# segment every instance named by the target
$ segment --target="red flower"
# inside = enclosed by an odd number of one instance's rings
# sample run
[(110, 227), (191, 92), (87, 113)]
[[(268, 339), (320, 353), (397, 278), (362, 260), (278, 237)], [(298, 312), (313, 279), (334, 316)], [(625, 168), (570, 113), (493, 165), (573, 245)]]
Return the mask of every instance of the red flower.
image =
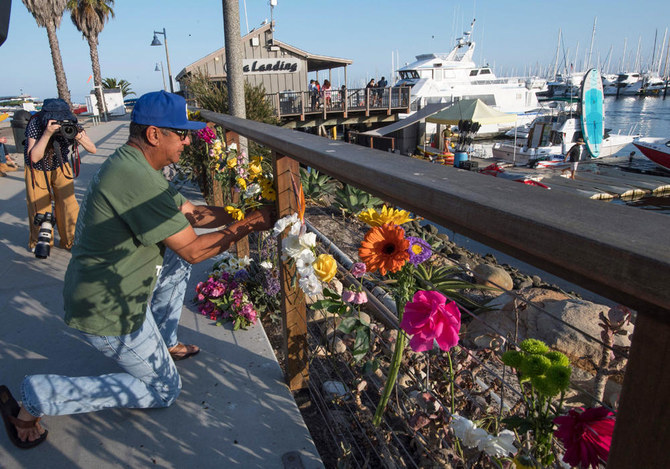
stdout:
[(410, 342), (410, 347), (416, 352), (432, 350), (433, 346), (433, 340), (437, 341), (439, 347), (443, 350), (449, 350), (458, 343), (461, 324), (461, 314), (455, 302), (451, 301), (447, 303), (447, 297), (435, 291), (425, 291), (419, 290), (414, 295), (412, 301), (406, 304), (403, 317), (400, 325), (403, 330), (413, 336)]
[(601, 460), (607, 463), (615, 422), (615, 417), (613, 413), (604, 407), (586, 409), (582, 408), (570, 410), (566, 416), (557, 417), (552, 421), (559, 426), (553, 434), (562, 442), (566, 449), (563, 461), (573, 466), (598, 468)]

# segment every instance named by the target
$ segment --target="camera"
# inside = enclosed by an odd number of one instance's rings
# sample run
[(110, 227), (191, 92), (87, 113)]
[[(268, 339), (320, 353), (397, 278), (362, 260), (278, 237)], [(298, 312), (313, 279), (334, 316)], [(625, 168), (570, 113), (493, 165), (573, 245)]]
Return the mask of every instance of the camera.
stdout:
[(44, 213), (36, 213), (33, 224), (41, 226), (38, 233), (38, 240), (35, 249), (35, 257), (43, 259), (49, 258), (50, 250), (50, 246), (52, 235), (52, 230), (55, 219), (54, 215), (50, 212)]
[(80, 129), (78, 125), (75, 121), (68, 119), (64, 120), (59, 120), (55, 122), (60, 125), (60, 135), (69, 140), (74, 140), (77, 134), (79, 133)]

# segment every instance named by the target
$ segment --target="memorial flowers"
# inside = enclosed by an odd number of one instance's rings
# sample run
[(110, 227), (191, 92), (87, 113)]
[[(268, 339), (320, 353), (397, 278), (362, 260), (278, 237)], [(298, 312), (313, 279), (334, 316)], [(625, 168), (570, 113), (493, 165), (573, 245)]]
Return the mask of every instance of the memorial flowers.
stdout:
[(432, 350), (434, 340), (442, 350), (449, 350), (458, 343), (461, 324), (461, 315), (459, 309), (454, 301), (447, 302), (447, 298), (439, 292), (433, 291), (419, 291), (414, 294), (412, 301), (406, 304), (404, 314), (400, 326), (405, 332), (413, 336), (408, 345), (416, 352), (422, 352)]
[(514, 445), (515, 435), (511, 430), (502, 430), (497, 436), (489, 434), (486, 430), (477, 427), (475, 423), (464, 417), (454, 414), (452, 417), (452, 422), (451, 427), (454, 432), (454, 435), (462, 441), (464, 445), (470, 448), (477, 448), (492, 457), (504, 457), (516, 454), (517, 449)]
[(196, 295), (194, 301), (200, 313), (215, 321), (218, 326), (226, 322), (233, 322), (233, 330), (244, 329), (256, 323), (258, 314), (246, 291), (244, 283), (248, 278), (246, 267), (252, 262), (246, 257), (241, 259), (225, 252), (221, 259), (215, 263), (213, 271), (205, 282), (200, 282), (196, 287)]
[(607, 462), (615, 424), (614, 414), (608, 409), (601, 407), (586, 409), (582, 407), (576, 409), (571, 409), (566, 416), (555, 417), (553, 421), (558, 427), (554, 434), (563, 444), (565, 448), (563, 461), (573, 466), (584, 468), (598, 468), (601, 462)]

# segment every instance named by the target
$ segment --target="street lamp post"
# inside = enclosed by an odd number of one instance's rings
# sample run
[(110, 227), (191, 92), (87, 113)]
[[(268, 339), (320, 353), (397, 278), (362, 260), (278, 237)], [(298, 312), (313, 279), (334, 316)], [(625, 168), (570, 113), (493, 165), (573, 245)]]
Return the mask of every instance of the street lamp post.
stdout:
[[(161, 71), (162, 75), (163, 83), (164, 90), (166, 91), (166, 84), (164, 70), (162, 61), (157, 63), (154, 71)], [(160, 67), (159, 69), (159, 64), (160, 62)]]
[(157, 33), (163, 35), (165, 44), (165, 48), (166, 58), (168, 70), (168, 75), (170, 87), (170, 92), (174, 93), (173, 81), (172, 78), (168, 49), (166, 31), (164, 27), (162, 31), (154, 31), (154, 36), (152, 41), (151, 46), (158, 46), (163, 45), (157, 37)]

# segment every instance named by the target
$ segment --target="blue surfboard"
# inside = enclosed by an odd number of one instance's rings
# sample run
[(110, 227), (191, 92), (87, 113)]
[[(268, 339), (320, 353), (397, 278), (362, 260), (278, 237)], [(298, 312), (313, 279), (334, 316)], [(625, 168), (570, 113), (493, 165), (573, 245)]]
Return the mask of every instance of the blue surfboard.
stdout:
[(581, 127), (585, 145), (594, 159), (599, 157), (604, 134), (603, 123), (604, 108), (603, 105), (603, 87), (601, 77), (597, 69), (590, 69), (585, 75), (582, 83), (580, 99), (581, 103)]

